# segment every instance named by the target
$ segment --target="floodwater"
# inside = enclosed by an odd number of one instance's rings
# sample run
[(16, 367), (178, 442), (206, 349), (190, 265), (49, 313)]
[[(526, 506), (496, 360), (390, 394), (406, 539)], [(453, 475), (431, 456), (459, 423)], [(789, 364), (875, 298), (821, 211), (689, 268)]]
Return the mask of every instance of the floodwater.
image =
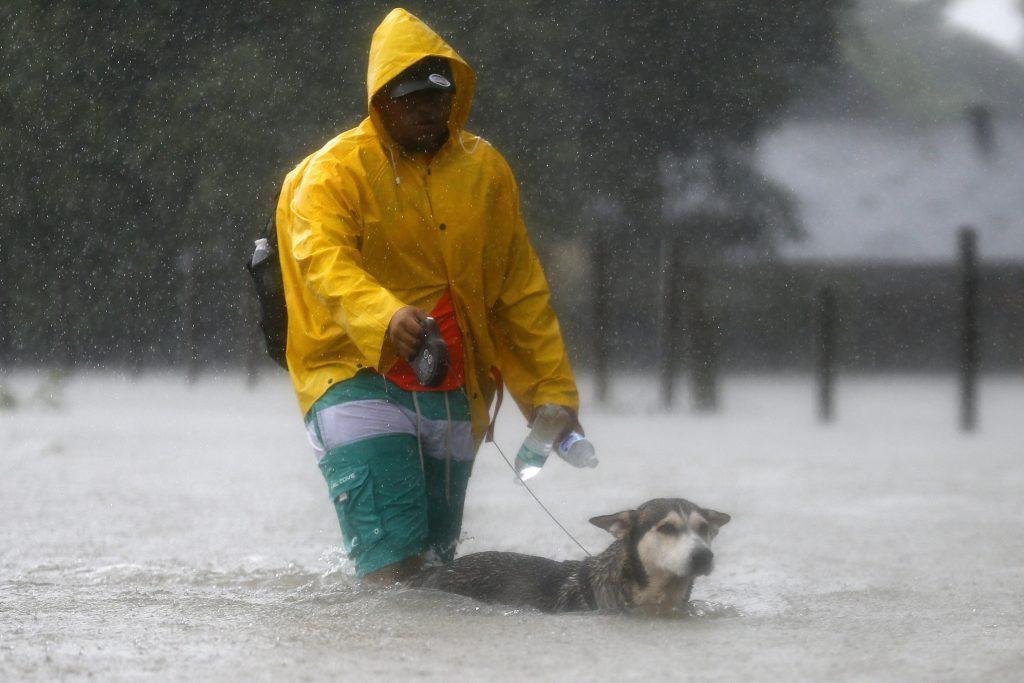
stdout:
[[(981, 430), (968, 437), (956, 431), (953, 377), (840, 378), (837, 423), (823, 428), (814, 421), (812, 384), (806, 377), (727, 377), (723, 387), (723, 410), (713, 417), (655, 410), (651, 380), (633, 376), (616, 382), (613, 404), (603, 409), (585, 404), (584, 422), (603, 462), (596, 470), (576, 470), (554, 461), (532, 482), (537, 493), (590, 550), (602, 549), (610, 538), (585, 520), (663, 495), (684, 497), (734, 515), (716, 541), (717, 571), (697, 584), (689, 613), (662, 620), (621, 613), (546, 615), (422, 591), (360, 589), (341, 553), (339, 532), (285, 377), (266, 377), (252, 390), (236, 375), (203, 378), (191, 386), (173, 375), (77, 375), (50, 387), (42, 375), (20, 374), (6, 380), (21, 405), (0, 415), (0, 680), (195, 678), (221, 680), (451, 678), (594, 680), (1021, 680), (1024, 660), (1024, 377), (986, 377), (981, 386)], [(493, 446), (484, 445), (471, 483), (462, 550), (509, 549), (565, 559), (582, 555), (515, 483)], [(508, 401), (498, 427), (498, 441), (510, 455), (526, 431)]]

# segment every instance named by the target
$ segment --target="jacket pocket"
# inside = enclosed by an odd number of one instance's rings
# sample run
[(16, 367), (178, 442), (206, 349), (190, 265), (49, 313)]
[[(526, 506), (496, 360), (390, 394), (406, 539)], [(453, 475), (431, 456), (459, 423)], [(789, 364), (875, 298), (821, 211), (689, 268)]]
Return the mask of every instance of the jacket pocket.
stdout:
[(367, 465), (345, 466), (337, 466), (331, 463), (322, 461), (321, 465), (326, 479), (330, 482), (329, 491), (337, 512), (344, 538), (346, 550), (350, 556), (357, 556), (381, 541), (385, 534), (375, 495), (373, 478)]

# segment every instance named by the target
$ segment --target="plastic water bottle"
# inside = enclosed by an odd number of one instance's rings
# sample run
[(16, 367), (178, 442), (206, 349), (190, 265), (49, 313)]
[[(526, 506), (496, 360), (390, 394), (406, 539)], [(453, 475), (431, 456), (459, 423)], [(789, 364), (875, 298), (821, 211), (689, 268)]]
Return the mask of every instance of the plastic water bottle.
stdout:
[(556, 446), (555, 452), (565, 461), (576, 468), (594, 468), (599, 464), (593, 444), (582, 434), (574, 430), (564, 437)]
[(530, 433), (517, 453), (515, 460), (515, 469), (520, 480), (525, 481), (535, 476), (542, 468), (556, 440), (571, 423), (571, 415), (565, 408), (552, 404), (543, 404), (538, 410)]

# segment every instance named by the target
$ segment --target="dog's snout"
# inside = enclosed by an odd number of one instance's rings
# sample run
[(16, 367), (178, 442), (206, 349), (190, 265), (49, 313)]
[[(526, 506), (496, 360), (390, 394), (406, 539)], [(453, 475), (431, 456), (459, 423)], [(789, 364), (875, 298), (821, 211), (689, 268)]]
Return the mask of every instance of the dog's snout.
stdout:
[(692, 573), (698, 575), (706, 575), (710, 573), (712, 569), (714, 556), (711, 550), (706, 547), (702, 547), (693, 551), (690, 560)]

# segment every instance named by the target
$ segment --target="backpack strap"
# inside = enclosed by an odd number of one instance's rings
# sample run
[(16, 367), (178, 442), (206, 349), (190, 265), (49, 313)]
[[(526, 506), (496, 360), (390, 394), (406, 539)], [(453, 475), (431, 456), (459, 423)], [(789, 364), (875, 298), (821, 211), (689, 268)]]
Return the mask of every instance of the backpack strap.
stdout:
[(269, 212), (266, 223), (264, 227), (264, 236), (268, 241), (274, 252), (276, 254), (278, 250), (278, 239), (276, 225), (276, 212), (278, 199), (277, 198), (272, 203), (270, 212)]

